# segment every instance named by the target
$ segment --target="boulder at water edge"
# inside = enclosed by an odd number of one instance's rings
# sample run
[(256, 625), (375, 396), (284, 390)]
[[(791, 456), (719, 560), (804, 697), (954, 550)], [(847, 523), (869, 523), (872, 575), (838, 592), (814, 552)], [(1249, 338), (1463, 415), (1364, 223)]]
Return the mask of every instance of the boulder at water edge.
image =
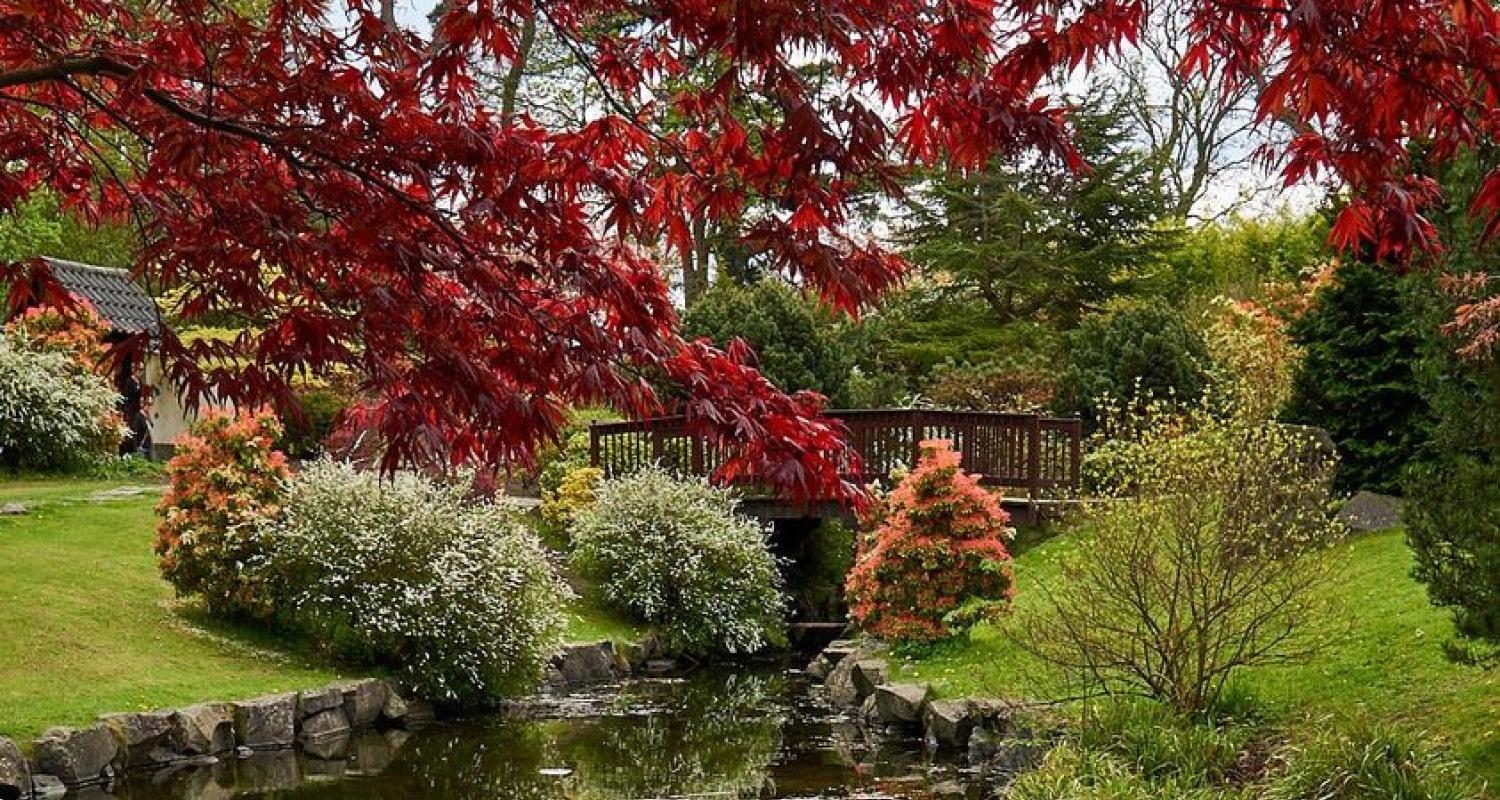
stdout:
[(272, 749), (290, 747), (295, 740), (297, 703), (297, 695), (293, 693), (284, 693), (233, 703), (237, 745), (254, 749)]
[(12, 740), (0, 736), (0, 800), (16, 800), (30, 792), (31, 784), (28, 765), (19, 748)]
[(171, 739), (173, 748), (184, 755), (218, 755), (234, 750), (236, 743), (233, 705), (226, 703), (202, 703), (176, 710), (171, 717)]
[(102, 724), (83, 729), (56, 727), (49, 729), (35, 742), (35, 756), (37, 771), (55, 776), (69, 786), (105, 782), (112, 774), (112, 766), (120, 752), (114, 736)]

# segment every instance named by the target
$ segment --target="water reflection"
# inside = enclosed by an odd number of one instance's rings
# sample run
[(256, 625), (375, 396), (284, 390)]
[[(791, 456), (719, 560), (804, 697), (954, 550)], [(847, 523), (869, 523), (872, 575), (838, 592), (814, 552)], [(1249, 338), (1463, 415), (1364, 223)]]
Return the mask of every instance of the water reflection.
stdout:
[(378, 800), (433, 797), (532, 800), (634, 800), (638, 798), (923, 797), (966, 793), (958, 765), (932, 761), (916, 740), (878, 735), (836, 714), (807, 693), (801, 681), (779, 671), (709, 673), (676, 681), (641, 681), (593, 695), (576, 696), (552, 711), (567, 715), (548, 719), (485, 718), (437, 724), (417, 732), (367, 732), (311, 752), (280, 752), (149, 776), (133, 776), (113, 793), (128, 800), (224, 800), (254, 796), (297, 798)]

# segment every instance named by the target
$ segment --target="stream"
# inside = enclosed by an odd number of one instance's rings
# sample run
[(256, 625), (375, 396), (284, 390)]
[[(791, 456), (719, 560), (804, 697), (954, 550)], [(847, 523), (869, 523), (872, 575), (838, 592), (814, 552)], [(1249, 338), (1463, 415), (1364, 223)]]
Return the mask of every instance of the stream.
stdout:
[(879, 735), (825, 702), (798, 672), (770, 667), (703, 670), (684, 678), (636, 680), (538, 703), (526, 713), (437, 722), (415, 731), (364, 731), (321, 752), (283, 751), (147, 775), (132, 775), (106, 792), (97, 789), (72, 797), (116, 797), (134, 800), (224, 800), (241, 797), (307, 798), (313, 800), (438, 798), (491, 800), (697, 798), (980, 798), (986, 789), (961, 755), (936, 756), (910, 735)]

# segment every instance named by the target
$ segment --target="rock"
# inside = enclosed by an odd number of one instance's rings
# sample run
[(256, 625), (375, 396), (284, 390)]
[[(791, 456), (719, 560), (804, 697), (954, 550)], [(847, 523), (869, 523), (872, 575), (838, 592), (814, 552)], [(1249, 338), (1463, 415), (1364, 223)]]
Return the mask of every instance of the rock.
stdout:
[(28, 509), (25, 505), (15, 502), (9, 502), (0, 507), (0, 516), (21, 516), (28, 514)]
[(820, 654), (811, 661), (804, 671), (811, 678), (816, 681), (824, 681), (833, 668), (833, 664), (825, 655)]
[(857, 659), (845, 658), (834, 666), (824, 681), (825, 692), (830, 701), (836, 704), (846, 706), (853, 706), (858, 704), (862, 698), (854, 682), (854, 669)]
[(839, 639), (829, 643), (822, 651), (821, 655), (827, 659), (831, 664), (836, 665), (847, 657), (857, 652), (858, 646), (853, 640)]
[(380, 718), (385, 721), (395, 724), (401, 724), (410, 712), (410, 707), (407, 701), (394, 691), (389, 691), (385, 706), (381, 709)]
[(933, 796), (940, 797), (961, 797), (967, 795), (967, 790), (963, 784), (955, 780), (948, 780), (936, 784), (930, 787), (930, 792)]
[(283, 693), (233, 703), (237, 745), (257, 750), (273, 749), (290, 747), (294, 743), (296, 728), (297, 694)]
[(407, 713), (404, 719), (404, 727), (411, 727), (423, 725), (436, 720), (436, 713), (434, 707), (426, 701), (414, 698), (405, 701), (407, 706)]
[(871, 711), (866, 718), (884, 725), (914, 725), (921, 722), (923, 709), (929, 693), (929, 687), (924, 684), (883, 684), (876, 687), (868, 699)]
[(46, 774), (36, 774), (31, 777), (31, 791), (33, 800), (50, 800), (63, 797), (67, 794), (67, 788), (60, 778)]
[(967, 747), (970, 735), (975, 728), (975, 716), (972, 701), (964, 699), (931, 700), (924, 711), (923, 720), (927, 740), (934, 747), (940, 749), (962, 749)]
[(0, 737), (0, 800), (18, 800), (22, 795), (30, 793), (31, 783), (28, 764), (17, 745), (10, 738)]
[(232, 751), (236, 744), (236, 739), (233, 707), (226, 703), (203, 703), (186, 707), (173, 712), (171, 718), (171, 740), (173, 749), (181, 753), (191, 755), (218, 755)]
[(1352, 532), (1370, 532), (1388, 529), (1400, 523), (1402, 502), (1399, 498), (1361, 490), (1348, 500), (1338, 512), (1336, 519)]
[(343, 709), (352, 727), (363, 727), (373, 724), (379, 717), (391, 692), (389, 686), (383, 681), (376, 679), (364, 679), (339, 684), (343, 697)]
[(594, 644), (567, 646), (554, 657), (553, 664), (559, 671), (567, 685), (573, 686), (612, 681), (616, 678), (612, 642), (605, 641)]
[(342, 708), (344, 701), (344, 693), (339, 686), (329, 686), (321, 689), (301, 692), (299, 696), (299, 720), (304, 720), (334, 708)]
[(977, 766), (985, 763), (994, 758), (1001, 749), (1002, 741), (999, 735), (984, 728), (977, 728), (972, 731), (968, 745), (968, 760), (971, 765)]
[(173, 711), (154, 711), (150, 712), (113, 714), (101, 716), (100, 720), (114, 735), (120, 750), (120, 761), (125, 769), (133, 769), (164, 766), (180, 760), (180, 754), (172, 747)]
[(350, 722), (344, 711), (343, 707), (339, 706), (321, 711), (304, 720), (298, 733), (299, 740), (303, 742), (304, 746), (311, 741), (347, 734), (351, 728)]
[(886, 662), (878, 659), (860, 659), (854, 662), (852, 677), (853, 683), (861, 700), (873, 694), (878, 686), (886, 683), (888, 670)]
[(35, 771), (55, 776), (71, 787), (80, 785), (107, 781), (113, 774), (112, 766), (119, 754), (119, 749), (114, 735), (101, 724), (83, 729), (57, 727), (47, 730), (35, 743)]

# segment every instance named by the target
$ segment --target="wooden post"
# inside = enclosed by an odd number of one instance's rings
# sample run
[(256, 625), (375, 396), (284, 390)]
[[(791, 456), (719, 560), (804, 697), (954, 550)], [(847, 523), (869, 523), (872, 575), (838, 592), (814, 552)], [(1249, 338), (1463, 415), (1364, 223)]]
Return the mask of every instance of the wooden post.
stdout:
[(1040, 485), (1041, 475), (1041, 415), (1032, 415), (1028, 429), (1027, 462), (1027, 488), (1028, 500), (1035, 502)]
[(1069, 478), (1071, 491), (1075, 497), (1081, 495), (1082, 423), (1081, 419), (1074, 419), (1068, 429), (1070, 436), (1070, 473)]
[(651, 462), (659, 467), (664, 453), (664, 444), (662, 432), (660, 425), (652, 425), (652, 435), (651, 439), (652, 453)]
[(910, 466), (914, 470), (920, 462), (921, 450), (921, 442), (924, 438), (924, 416), (922, 410), (914, 409), (911, 414), (912, 456)]
[(702, 437), (698, 435), (690, 435), (690, 466), (691, 474), (695, 476), (705, 475), (704, 442)]
[(601, 465), (601, 447), (600, 436), (597, 426), (598, 422), (591, 420), (589, 424), (590, 436), (589, 454), (590, 462), (590, 466), (598, 469)]

